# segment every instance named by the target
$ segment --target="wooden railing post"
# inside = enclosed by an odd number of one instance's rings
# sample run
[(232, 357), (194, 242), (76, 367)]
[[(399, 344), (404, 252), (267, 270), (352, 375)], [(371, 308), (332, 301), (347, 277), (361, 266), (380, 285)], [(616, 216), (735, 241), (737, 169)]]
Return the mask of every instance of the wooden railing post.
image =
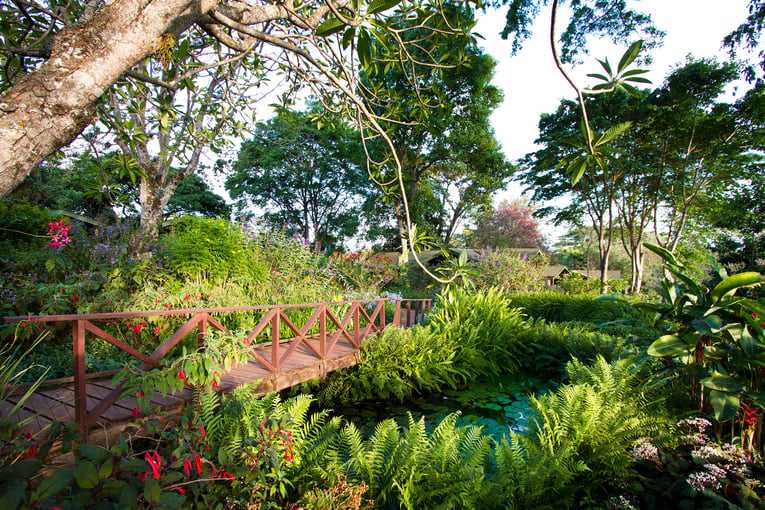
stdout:
[[(387, 299), (384, 299), (381, 301), (382, 305), (380, 315), (380, 332), (384, 331), (386, 324), (386, 307)], [(378, 301), (375, 306), (379, 305)]]
[(359, 308), (362, 304), (356, 301), (354, 311), (354, 339), (356, 347), (360, 347), (360, 321)]
[(85, 374), (86, 365), (85, 344), (85, 328), (84, 321), (73, 321), (73, 350), (74, 372), (75, 418), (87, 443), (88, 436), (88, 427), (87, 392)]
[(278, 307), (274, 308), (276, 312), (272, 319), (272, 364), (275, 368), (278, 374), (280, 367), (279, 344), (280, 340), (280, 321), (281, 309)]
[(322, 358), (326, 359), (327, 355), (326, 347), (327, 331), (326, 327), (327, 309), (327, 304), (325, 303), (321, 305), (320, 325), (319, 339), (320, 341), (320, 350)]
[(207, 334), (207, 314), (205, 313), (203, 319), (199, 322), (197, 326), (198, 332), (197, 337), (198, 335), (198, 347), (201, 348), (204, 346)]
[(406, 316), (405, 327), (409, 327), (413, 324), (410, 324), (411, 317), (412, 301), (413, 300), (407, 300), (407, 311)]
[(400, 318), (401, 310), (401, 300), (396, 300), (395, 303), (395, 308), (393, 322), (394, 326), (400, 326), (401, 324), (401, 316)]

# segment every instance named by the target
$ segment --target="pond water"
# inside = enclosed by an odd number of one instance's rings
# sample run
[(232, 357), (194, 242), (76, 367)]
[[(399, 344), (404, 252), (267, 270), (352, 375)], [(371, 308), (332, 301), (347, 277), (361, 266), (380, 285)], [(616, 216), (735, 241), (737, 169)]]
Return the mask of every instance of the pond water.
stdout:
[(485, 433), (500, 437), (510, 431), (521, 432), (529, 428), (534, 414), (528, 398), (532, 395), (543, 395), (554, 387), (551, 381), (543, 381), (522, 373), (478, 380), (461, 389), (455, 390), (449, 389), (441, 392), (425, 395), (400, 403), (395, 401), (369, 402), (334, 409), (334, 414), (341, 415), (356, 424), (363, 434), (372, 434), (376, 423), (392, 417), (404, 427), (408, 422), (408, 412), (417, 420), (424, 416), (428, 430), (432, 430), (443, 418), (449, 414), (459, 411), (461, 415), (457, 422), (458, 426), (473, 425), (482, 426)]

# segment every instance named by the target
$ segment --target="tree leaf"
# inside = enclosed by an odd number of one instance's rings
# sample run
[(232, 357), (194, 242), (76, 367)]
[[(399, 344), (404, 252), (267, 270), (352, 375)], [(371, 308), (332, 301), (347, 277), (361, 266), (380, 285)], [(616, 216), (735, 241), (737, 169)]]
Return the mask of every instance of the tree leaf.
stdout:
[(627, 67), (636, 59), (640, 52), (642, 48), (643, 40), (638, 40), (629, 47), (622, 57), (619, 63), (618, 67), (617, 74), (621, 73)]
[(371, 65), (371, 43), (369, 35), (365, 29), (361, 28), (359, 31), (357, 46), (358, 57), (361, 65), (365, 71), (368, 71)]
[(384, 11), (393, 7), (399, 4), (402, 0), (374, 0), (370, 5), (367, 11), (367, 14), (373, 14)]
[(583, 157), (579, 157), (572, 162), (566, 169), (567, 173), (571, 174), (571, 182), (572, 188), (580, 180), (586, 169), (587, 165), (587, 159)]
[(608, 129), (598, 137), (597, 141), (593, 143), (594, 146), (598, 146), (608, 142), (627, 131), (632, 125), (632, 121), (626, 121), (613, 126)]
[(320, 37), (326, 37), (342, 30), (346, 26), (344, 22), (337, 18), (332, 17), (323, 22), (316, 30), (316, 35)]

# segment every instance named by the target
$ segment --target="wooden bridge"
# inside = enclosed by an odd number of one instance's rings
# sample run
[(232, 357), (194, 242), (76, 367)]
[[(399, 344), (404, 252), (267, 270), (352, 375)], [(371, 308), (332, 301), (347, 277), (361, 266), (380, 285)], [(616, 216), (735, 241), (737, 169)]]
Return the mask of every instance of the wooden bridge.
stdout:
[[(198, 347), (204, 348), (209, 326), (231, 335), (220, 319), (228, 314), (254, 313), (263, 316), (245, 338), (256, 346), (247, 363), (232, 366), (231, 370), (222, 374), (219, 389), (229, 391), (242, 384), (260, 381), (257, 390), (261, 394), (287, 388), (359, 362), (359, 349), (364, 340), (373, 333), (381, 332), (386, 326), (385, 303), (391, 301), (395, 302), (392, 324), (407, 327), (418, 322), (431, 307), (431, 300), (399, 300), (378, 299), (325, 303), (183, 310), (166, 310), (141, 312), (103, 313), (51, 316), (9, 317), (2, 319), (6, 323), (72, 323), (73, 377), (45, 381), (20, 407), (15, 416), (16, 421), (28, 420), (24, 430), (34, 435), (43, 431), (54, 421), (78, 424), (86, 439), (96, 443), (113, 437), (135, 421), (136, 396), (125, 394), (122, 384), (112, 388), (111, 377), (119, 371), (86, 373), (86, 332), (107, 342), (141, 362), (137, 368), (142, 371), (160, 368), (162, 359), (186, 336), (196, 331)], [(151, 316), (188, 317), (186, 321), (148, 356), (94, 323), (105, 323), (105, 328), (126, 320), (132, 323)], [(160, 410), (170, 415), (178, 414), (193, 395), (192, 389), (186, 385), (182, 392), (163, 396), (156, 392), (150, 402), (151, 410)], [(22, 386), (0, 405), (1, 415), (8, 416), (21, 399), (25, 388)], [(311, 315), (300, 328), (292, 321), (299, 316), (305, 317), (309, 311)]]

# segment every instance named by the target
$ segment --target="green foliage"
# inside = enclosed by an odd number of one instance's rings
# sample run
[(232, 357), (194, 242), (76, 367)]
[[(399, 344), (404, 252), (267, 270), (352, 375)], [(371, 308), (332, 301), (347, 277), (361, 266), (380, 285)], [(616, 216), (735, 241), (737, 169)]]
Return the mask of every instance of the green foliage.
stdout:
[(585, 328), (549, 323), (539, 319), (534, 321), (529, 321), (528, 326), (517, 335), (514, 350), (522, 367), (537, 373), (546, 374), (555, 379), (560, 379), (566, 375), (566, 364), (573, 358), (585, 361), (594, 361), (598, 356), (602, 356), (608, 361), (616, 360), (629, 353), (627, 342), (622, 338), (591, 331)]
[(172, 271), (185, 278), (198, 279), (210, 278), (217, 279), (227, 277), (245, 277), (254, 280), (263, 280), (268, 273), (268, 269), (262, 262), (262, 257), (257, 257), (257, 252), (253, 253), (253, 246), (241, 230), (224, 220), (185, 216), (175, 222), (171, 233), (162, 238), (164, 264)]
[(517, 371), (519, 365), (518, 360), (508, 347), (514, 340), (518, 332), (525, 327), (519, 311), (511, 307), (511, 299), (496, 288), (483, 289), (473, 292), (456, 288), (449, 292), (440, 295), (435, 304), (435, 310), (430, 316), (430, 323), (435, 335), (442, 336), (457, 347), (454, 362), (456, 366), (464, 367), (476, 374), (488, 372), (496, 373)]
[(331, 373), (316, 397), (324, 405), (348, 404), (369, 399), (394, 400), (402, 401), (415, 393), (437, 391), (447, 387), (456, 387), (459, 381), (467, 379), (475, 373), (473, 367), (466, 367), (455, 362), (455, 344), (445, 336), (435, 334), (431, 328), (418, 326), (407, 329), (388, 326), (381, 335), (368, 339), (362, 347), (361, 354), (362, 363), (353, 369)]
[(515, 294), (541, 290), (544, 284), (543, 277), (543, 269), (547, 262), (546, 257), (540, 255), (529, 259), (527, 255), (511, 249), (486, 247), (477, 251), (471, 258), (470, 262), (474, 269), (473, 284), (479, 289), (488, 289), (494, 286), (504, 292)]
[[(702, 405), (706, 398), (714, 410), (715, 419), (722, 423), (742, 414), (740, 432), (742, 436), (748, 435), (747, 429), (753, 426), (752, 419), (758, 415), (762, 416), (765, 405), (762, 392), (765, 388), (761, 368), (765, 360), (765, 330), (760, 317), (765, 317), (765, 300), (753, 300), (736, 296), (738, 290), (761, 285), (765, 280), (759, 273), (751, 272), (729, 275), (718, 267), (721, 282), (711, 289), (697, 283), (687, 275), (684, 267), (671, 253), (657, 246), (646, 244), (648, 248), (660, 255), (665, 261), (665, 269), (674, 277), (665, 279), (662, 285), (662, 303), (636, 305), (655, 314), (656, 322), (666, 333), (651, 344), (647, 354), (671, 360), (678, 372), (690, 374), (702, 396)], [(750, 406), (755, 406), (760, 409), (747, 417)]]
[(499, 444), (495, 454), (498, 486), (512, 508), (571, 507), (576, 500), (586, 495), (601, 500), (605, 486), (627, 478), (633, 443), (645, 437), (652, 437), (660, 441), (669, 429), (658, 404), (645, 398), (639, 389), (640, 381), (638, 369), (633, 360), (621, 360), (610, 363), (599, 357), (590, 367), (574, 359), (568, 366), (569, 384), (561, 387), (552, 394), (540, 398), (532, 397), (535, 426), (530, 434), (522, 435), (513, 433)]
[(294, 226), (318, 254), (324, 245), (339, 246), (346, 238), (354, 235), (359, 224), (360, 204), (369, 193), (370, 183), (366, 174), (362, 158), (364, 153), (358, 132), (341, 125), (323, 129), (311, 120), (312, 115), (320, 116), (320, 108), (316, 105), (311, 113), (281, 109), (276, 116), (264, 123), (259, 123), (253, 139), (245, 142), (233, 167), (234, 172), (226, 179), (226, 188), (238, 202), (238, 210), (244, 214), (253, 205), (264, 208), (263, 218), (275, 229), (283, 225)]
[(629, 302), (617, 299), (594, 298), (587, 296), (573, 296), (551, 291), (532, 293), (513, 296), (512, 306), (519, 308), (530, 317), (544, 319), (549, 322), (560, 322), (579, 321), (592, 323), (597, 325), (617, 321), (630, 321), (636, 323), (647, 319), (646, 314), (632, 307)]

